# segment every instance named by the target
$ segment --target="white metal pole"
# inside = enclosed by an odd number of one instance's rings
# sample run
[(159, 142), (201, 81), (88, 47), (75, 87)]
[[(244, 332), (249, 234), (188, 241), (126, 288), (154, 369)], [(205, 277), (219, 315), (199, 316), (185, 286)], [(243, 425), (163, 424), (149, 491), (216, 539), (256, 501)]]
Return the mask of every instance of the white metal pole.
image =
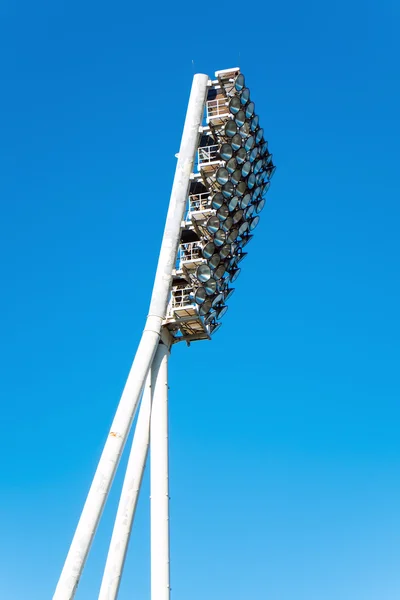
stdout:
[[(163, 354), (163, 344), (160, 343), (147, 378), (131, 450), (123, 485), (118, 509), (116, 517), (98, 600), (113, 600), (117, 598), (123, 570), (138, 498), (143, 474), (147, 458), (150, 434), (150, 416), (152, 400), (152, 380), (158, 376), (156, 370)], [(169, 350), (173, 338), (164, 327), (162, 333), (162, 340)]]
[[(202, 122), (208, 81), (208, 75), (198, 74), (194, 76), (181, 143), (155, 279), (148, 318), (118, 407), (91, 486), (57, 586), (52, 600), (70, 600), (74, 598), (81, 574), (96, 530), (128, 435), (143, 386), (159, 342), (162, 323), (166, 314), (172, 278), (180, 237), (180, 230), (185, 208), (188, 192), (199, 136), (199, 128)], [(150, 181), (149, 190), (153, 187)]]
[[(137, 422), (126, 472), (123, 485), (108, 554), (98, 600), (113, 600), (117, 597), (134, 517), (141, 484), (148, 453), (150, 430), (151, 396), (151, 370), (150, 368), (145, 385)], [(156, 351), (155, 360), (157, 355)]]
[(170, 560), (169, 537), (169, 480), (168, 457), (168, 359), (169, 351), (167, 346), (163, 346), (160, 354), (158, 363), (152, 370), (153, 395), (150, 426), (150, 470), (151, 520), (151, 600), (170, 600)]

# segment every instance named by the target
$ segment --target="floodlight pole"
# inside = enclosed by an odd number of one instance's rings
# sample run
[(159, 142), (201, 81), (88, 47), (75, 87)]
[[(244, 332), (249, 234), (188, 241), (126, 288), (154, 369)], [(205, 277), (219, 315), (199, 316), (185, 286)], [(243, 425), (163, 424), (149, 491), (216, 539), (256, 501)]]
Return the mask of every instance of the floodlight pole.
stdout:
[(170, 558), (169, 535), (169, 477), (168, 454), (168, 366), (169, 348), (165, 345), (160, 345), (160, 350), (157, 354), (157, 363), (154, 367), (154, 377), (152, 377), (153, 395), (150, 428), (150, 490), (151, 498), (150, 503), (151, 509), (150, 513), (151, 519), (151, 600), (170, 600)]
[[(172, 340), (170, 333), (163, 326), (161, 335), (161, 339), (148, 375), (145, 386), (123, 485), (108, 554), (98, 600), (115, 600), (118, 594), (138, 498), (148, 452), (150, 433), (150, 413), (153, 422), (153, 411), (152, 407), (155, 397), (155, 404), (154, 415), (158, 416), (160, 401), (159, 397), (163, 390), (163, 385), (159, 383), (162, 376), (161, 370), (164, 357), (168, 355)], [(157, 448), (157, 437), (152, 435), (152, 447)], [(159, 476), (164, 479), (165, 475), (162, 471)], [(160, 431), (160, 435), (164, 437), (164, 431)]]
[(162, 324), (166, 314), (180, 236), (181, 223), (183, 219), (199, 136), (199, 129), (202, 123), (208, 82), (208, 76), (203, 74), (195, 74), (193, 81), (180, 148), (163, 237), (147, 321), (105, 445), (57, 586), (52, 600), (70, 600), (74, 598), (79, 581), (125, 444), (145, 381), (159, 342)]
[[(151, 375), (153, 367), (152, 366), (147, 376), (132, 445), (121, 494), (108, 554), (98, 600), (113, 600), (117, 598), (132, 527), (142, 480), (148, 453), (150, 433), (151, 395)], [(157, 360), (157, 351), (154, 360)]]

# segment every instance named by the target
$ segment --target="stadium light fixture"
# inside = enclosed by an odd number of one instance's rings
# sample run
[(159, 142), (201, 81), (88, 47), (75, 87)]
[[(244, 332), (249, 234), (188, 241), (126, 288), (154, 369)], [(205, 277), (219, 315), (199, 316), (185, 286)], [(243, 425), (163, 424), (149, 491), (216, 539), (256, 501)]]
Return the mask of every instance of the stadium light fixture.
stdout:
[(243, 258), (248, 254), (242, 250), (251, 240), (265, 202), (265, 197), (276, 168), (244, 76), (237, 67), (216, 72), (213, 80), (201, 73), (194, 76), (171, 195), (170, 202), (147, 321), (119, 404), (55, 592), (52, 600), (73, 600), (128, 434), (141, 397), (141, 404), (98, 600), (113, 600), (117, 597), (148, 450), (150, 446), (151, 514), (151, 600), (170, 600), (169, 545), (168, 432), (168, 357), (173, 344), (183, 341), (189, 343), (211, 338), (219, 329), (234, 290), (232, 284), (240, 276)]

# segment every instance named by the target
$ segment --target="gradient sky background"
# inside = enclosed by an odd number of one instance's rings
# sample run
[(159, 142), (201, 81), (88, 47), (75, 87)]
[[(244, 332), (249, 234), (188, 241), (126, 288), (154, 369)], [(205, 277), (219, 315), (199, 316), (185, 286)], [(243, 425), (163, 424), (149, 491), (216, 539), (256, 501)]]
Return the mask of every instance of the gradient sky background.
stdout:
[[(397, 600), (400, 596), (400, 563), (399, 200), (399, 5), (393, 1), (246, 3), (151, 3), (39, 0), (35, 3), (3, 0), (0, 5), (0, 197), (1, 201), (0, 392), (2, 414), (0, 498), (0, 598), (10, 600), (50, 600), (144, 324), (193, 73), (240, 66), (244, 72), (278, 167), (264, 211), (221, 329), (212, 342), (174, 347), (170, 370), (172, 599), (182, 600)], [(137, 513), (120, 600), (149, 598), (148, 473)], [(76, 597), (91, 600), (97, 597), (122, 475), (118, 476)]]

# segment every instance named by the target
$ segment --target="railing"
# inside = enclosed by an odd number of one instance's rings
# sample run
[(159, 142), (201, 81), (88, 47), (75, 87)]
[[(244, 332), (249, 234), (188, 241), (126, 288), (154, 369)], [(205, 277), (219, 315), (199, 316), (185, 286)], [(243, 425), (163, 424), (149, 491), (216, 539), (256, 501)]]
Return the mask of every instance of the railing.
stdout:
[(202, 193), (189, 195), (189, 212), (194, 212), (198, 211), (207, 210), (210, 206), (210, 202), (209, 198), (211, 194), (207, 191)]
[(188, 285), (184, 285), (178, 286), (172, 288), (171, 305), (171, 309), (182, 308), (188, 305), (192, 304), (190, 295), (193, 290), (192, 286)]
[(196, 261), (202, 259), (201, 247), (200, 247), (198, 242), (192, 242), (188, 243), (184, 243), (180, 244), (179, 251), (179, 257), (181, 261), (186, 262), (191, 261), (189, 262)]
[(215, 118), (229, 115), (229, 109), (227, 104), (227, 100), (224, 96), (223, 98), (219, 98), (207, 101), (206, 106), (206, 114), (207, 122)]
[(213, 162), (218, 160), (218, 152), (219, 146), (215, 144), (214, 145), (199, 147), (198, 150), (198, 166)]

